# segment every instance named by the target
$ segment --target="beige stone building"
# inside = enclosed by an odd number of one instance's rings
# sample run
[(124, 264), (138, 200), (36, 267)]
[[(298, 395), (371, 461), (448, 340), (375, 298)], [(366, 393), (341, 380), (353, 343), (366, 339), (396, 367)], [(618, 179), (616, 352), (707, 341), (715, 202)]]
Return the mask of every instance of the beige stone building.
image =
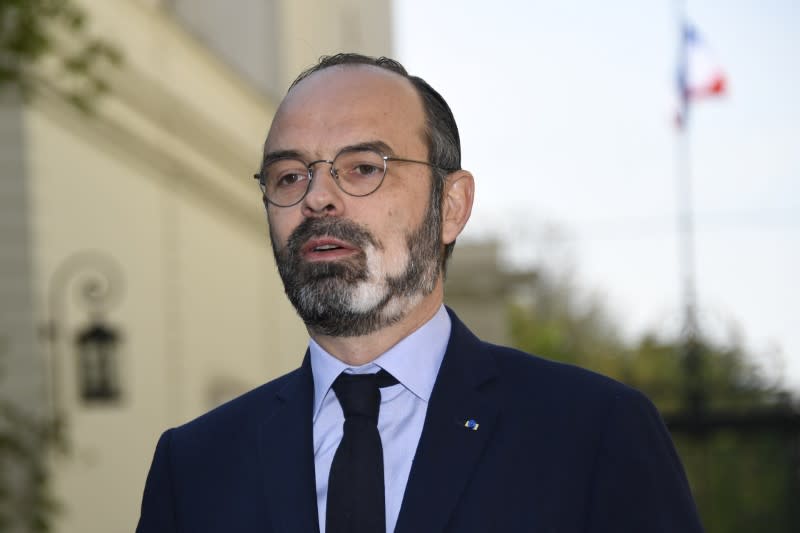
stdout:
[(525, 302), (536, 285), (537, 275), (536, 270), (512, 270), (506, 265), (501, 256), (501, 246), (498, 240), (458, 242), (448, 267), (445, 288), (445, 304), (454, 309), (462, 321), (466, 324), (483, 340), (497, 344), (508, 345), (513, 344), (510, 328), (510, 304)]
[(89, 116), (81, 113), (56, 91), (44, 91), (28, 103), (4, 93), (0, 110), (0, 344), (2, 393), (35, 414), (50, 413), (54, 406), (64, 420), (70, 453), (52, 458), (54, 496), (63, 506), (55, 527), (58, 533), (108, 533), (132, 531), (156, 438), (165, 428), (187, 421), (221, 402), (298, 365), (306, 343), (306, 333), (285, 298), (273, 265), (260, 195), (251, 175), (258, 167), (260, 148), (278, 99), (294, 75), (324, 54), (344, 49), (390, 55), (390, 1), (362, 0), (172, 0), (81, 0), (90, 19), (89, 32), (113, 42), (123, 54), (122, 66), (103, 73), (112, 90)]

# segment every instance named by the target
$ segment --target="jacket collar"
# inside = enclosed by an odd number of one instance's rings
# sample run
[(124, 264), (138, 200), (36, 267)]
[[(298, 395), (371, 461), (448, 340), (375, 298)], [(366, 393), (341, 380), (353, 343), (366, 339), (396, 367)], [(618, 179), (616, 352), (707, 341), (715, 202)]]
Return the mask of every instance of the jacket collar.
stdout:
[(275, 533), (319, 533), (314, 464), (312, 425), (313, 393), (313, 381), (309, 355), (307, 351), (301, 367), (288, 376), (285, 385), (276, 393), (276, 405), (262, 425), (259, 436), (265, 486), (265, 505), (269, 507), (269, 513)]
[(495, 361), (486, 352), (485, 344), (472, 334), (449, 308), (452, 324), (451, 337), (431, 397), (422, 433), (413, 462), (396, 529), (397, 533), (444, 530), (462, 492), (493, 431), (498, 412), (497, 388), (492, 386), (498, 374)]

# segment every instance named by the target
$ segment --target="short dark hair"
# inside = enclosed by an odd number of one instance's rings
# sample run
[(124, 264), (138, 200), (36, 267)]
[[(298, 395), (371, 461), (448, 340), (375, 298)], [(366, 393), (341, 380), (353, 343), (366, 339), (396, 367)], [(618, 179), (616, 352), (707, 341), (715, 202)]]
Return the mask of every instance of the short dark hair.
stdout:
[[(329, 56), (322, 56), (316, 64), (302, 72), (289, 87), (289, 91), (300, 82), (315, 72), (339, 65), (366, 65), (381, 68), (395, 73), (410, 81), (421, 98), (426, 121), (424, 135), (428, 150), (428, 162), (434, 165), (431, 196), (431, 208), (437, 210), (440, 220), (445, 178), (450, 172), (461, 169), (461, 149), (459, 132), (453, 114), (445, 99), (422, 78), (410, 75), (402, 64), (395, 60), (385, 57), (373, 57), (355, 53), (340, 53)], [(444, 273), (447, 261), (453, 252), (454, 242), (446, 245), (442, 259), (442, 268)]]

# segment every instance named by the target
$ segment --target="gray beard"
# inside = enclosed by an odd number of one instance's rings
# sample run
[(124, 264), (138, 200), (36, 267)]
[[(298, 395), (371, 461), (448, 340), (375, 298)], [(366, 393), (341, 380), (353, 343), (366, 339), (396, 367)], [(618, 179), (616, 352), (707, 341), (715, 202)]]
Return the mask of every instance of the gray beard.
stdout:
[[(351, 221), (334, 217), (310, 218), (305, 220), (292, 232), (285, 247), (279, 250), (270, 232), (273, 252), (286, 294), (301, 318), (312, 333), (340, 337), (362, 336), (374, 332), (398, 322), (405, 316), (412, 305), (433, 291), (440, 274), (442, 246), (441, 237), (441, 221), (438, 209), (430, 209), (420, 226), (406, 236), (407, 263), (403, 272), (396, 276), (386, 275), (384, 279), (375, 279), (376, 273), (370, 272), (365, 251), (370, 246), (376, 254), (382, 252), (384, 248), (367, 229)], [(361, 251), (353, 257), (334, 262), (306, 262), (301, 259), (300, 249), (310, 238), (329, 236), (346, 241), (358, 247)], [(380, 297), (366, 308), (356, 300), (360, 288), (369, 283), (374, 290), (381, 292)]]

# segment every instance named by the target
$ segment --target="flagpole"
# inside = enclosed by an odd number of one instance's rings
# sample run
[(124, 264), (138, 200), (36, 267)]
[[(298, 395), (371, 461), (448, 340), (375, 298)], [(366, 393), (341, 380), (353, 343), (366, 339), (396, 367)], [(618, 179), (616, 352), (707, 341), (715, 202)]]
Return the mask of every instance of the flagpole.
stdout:
[(681, 335), (682, 354), (682, 363), (684, 367), (686, 383), (686, 407), (694, 416), (700, 416), (705, 407), (706, 401), (703, 361), (699, 343), (699, 327), (697, 315), (697, 304), (694, 215), (693, 210), (692, 179), (690, 162), (689, 139), (686, 129), (678, 133), (677, 146), (677, 156), (678, 214), (677, 218), (678, 242), (678, 249), (682, 302), (683, 319)]
[[(682, 312), (681, 347), (682, 363), (684, 368), (686, 383), (685, 407), (693, 415), (700, 416), (706, 402), (703, 374), (703, 362), (698, 343), (699, 329), (697, 315), (696, 264), (695, 251), (695, 230), (693, 206), (693, 195), (688, 120), (689, 107), (687, 94), (681, 94), (682, 104), (681, 116), (676, 135), (676, 170), (677, 240)], [(679, 33), (679, 65), (687, 61), (686, 39), (684, 33), (686, 29), (684, 0), (676, 0), (676, 8)]]
[(677, 133), (677, 154), (678, 234), (679, 260), (682, 295), (683, 319), (682, 334), (688, 338), (693, 338), (698, 334), (697, 313), (696, 275), (695, 252), (695, 232), (693, 206), (693, 194), (688, 132), (684, 130)]

